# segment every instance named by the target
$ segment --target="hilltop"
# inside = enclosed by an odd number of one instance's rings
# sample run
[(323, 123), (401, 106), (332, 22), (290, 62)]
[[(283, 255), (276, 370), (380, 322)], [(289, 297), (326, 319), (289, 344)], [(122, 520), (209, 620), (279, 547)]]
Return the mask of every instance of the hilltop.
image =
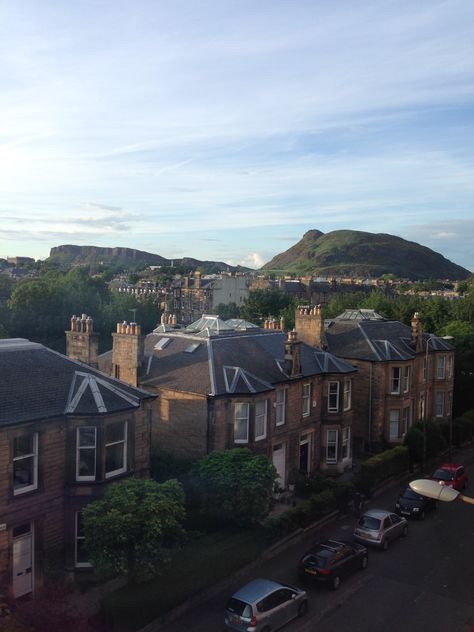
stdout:
[(300, 275), (341, 276), (358, 277), (362, 276), (379, 277), (385, 274), (392, 274), (396, 277), (414, 280), (437, 279), (464, 280), (471, 274), (468, 270), (450, 261), (440, 254), (420, 244), (387, 234), (345, 230), (333, 231), (325, 234), (318, 230), (307, 231), (301, 240), (283, 253), (277, 255), (261, 268), (266, 272), (275, 271)]
[(149, 252), (123, 247), (101, 247), (93, 246), (61, 245), (50, 249), (50, 256), (46, 261), (58, 264), (65, 267), (85, 265), (121, 265), (125, 267), (135, 267), (143, 265), (184, 267), (191, 270), (199, 268), (208, 273), (216, 273), (222, 271), (243, 271), (249, 269), (238, 266), (231, 266), (227, 263), (216, 261), (202, 261), (188, 257), (184, 258), (170, 259)]

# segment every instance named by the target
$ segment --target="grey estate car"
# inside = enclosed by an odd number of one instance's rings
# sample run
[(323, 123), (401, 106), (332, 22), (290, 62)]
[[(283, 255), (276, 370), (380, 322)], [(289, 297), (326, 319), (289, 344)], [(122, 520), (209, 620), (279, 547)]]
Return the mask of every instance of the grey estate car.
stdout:
[(399, 537), (405, 537), (408, 533), (408, 523), (406, 519), (392, 512), (379, 509), (372, 509), (365, 512), (358, 521), (353, 534), (356, 540), (366, 545), (372, 545), (387, 550), (391, 541)]
[(256, 579), (247, 584), (235, 593), (228, 601), (225, 612), (224, 621), (226, 630), (238, 632), (270, 632), (279, 629), (291, 620), (306, 613), (308, 605), (305, 591), (292, 585), (282, 584), (266, 579)]

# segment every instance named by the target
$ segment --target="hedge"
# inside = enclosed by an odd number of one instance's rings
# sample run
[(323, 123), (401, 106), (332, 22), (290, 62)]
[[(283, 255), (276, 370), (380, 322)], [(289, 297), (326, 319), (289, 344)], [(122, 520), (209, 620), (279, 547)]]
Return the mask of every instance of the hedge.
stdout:
[(409, 465), (409, 449), (405, 446), (398, 446), (394, 448), (380, 453), (370, 458), (361, 464), (357, 477), (357, 488), (368, 496), (376, 485), (393, 476), (401, 474), (408, 471)]
[(268, 529), (279, 535), (285, 535), (299, 528), (304, 528), (337, 508), (340, 502), (340, 498), (346, 495), (350, 489), (352, 494), (353, 488), (350, 483), (339, 483), (335, 481), (333, 485), (316, 494), (312, 494), (308, 499), (301, 502), (295, 507), (288, 510), (277, 517), (269, 519), (265, 524)]

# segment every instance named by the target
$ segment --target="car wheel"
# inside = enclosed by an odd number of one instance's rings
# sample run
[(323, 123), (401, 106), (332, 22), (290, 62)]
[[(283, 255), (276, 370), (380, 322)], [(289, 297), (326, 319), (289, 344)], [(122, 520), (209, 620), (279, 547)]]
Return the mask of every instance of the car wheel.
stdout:
[(408, 527), (409, 526), (405, 525), (402, 531), (401, 535), (402, 537), (406, 537), (408, 534)]
[(382, 543), (382, 550), (387, 551), (389, 547), (389, 542), (388, 538), (385, 538)]
[(419, 519), (421, 520), (424, 520), (425, 518), (425, 512), (423, 509), (419, 515)]
[(308, 602), (309, 601), (305, 600), (301, 602), (298, 608), (298, 617), (301, 617), (305, 615), (308, 609)]
[(337, 574), (333, 579), (332, 582), (332, 586), (333, 590), (337, 590), (340, 586), (340, 578)]
[(368, 556), (364, 556), (361, 561), (361, 569), (366, 569), (368, 565)]

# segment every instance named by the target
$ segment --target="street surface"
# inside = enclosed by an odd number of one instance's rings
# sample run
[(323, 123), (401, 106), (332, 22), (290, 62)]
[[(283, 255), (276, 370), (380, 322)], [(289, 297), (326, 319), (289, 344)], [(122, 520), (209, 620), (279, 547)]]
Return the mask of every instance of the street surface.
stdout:
[[(421, 632), (474, 632), (474, 506), (456, 500), (452, 503), (439, 503), (438, 509), (427, 514), (425, 521), (409, 521), (409, 533), (407, 538), (394, 541), (387, 552), (369, 548), (369, 567), (346, 578), (337, 592), (322, 588), (308, 587), (309, 612), (306, 616), (290, 623), (282, 629), (294, 632)], [(262, 577), (301, 585), (296, 573), (296, 563), (312, 541), (321, 537), (329, 537), (351, 539), (355, 517), (342, 518), (305, 538), (269, 560), (264, 561), (250, 573), (240, 577), (223, 591), (175, 621), (159, 626), (149, 626), (146, 630), (165, 630), (169, 632), (223, 632), (223, 613), (227, 599), (235, 590), (253, 578)], [(370, 502), (367, 506), (392, 509), (402, 485), (389, 490)], [(474, 495), (474, 465), (467, 462), (471, 455), (465, 451), (461, 461), (466, 463), (471, 482), (466, 494)]]

